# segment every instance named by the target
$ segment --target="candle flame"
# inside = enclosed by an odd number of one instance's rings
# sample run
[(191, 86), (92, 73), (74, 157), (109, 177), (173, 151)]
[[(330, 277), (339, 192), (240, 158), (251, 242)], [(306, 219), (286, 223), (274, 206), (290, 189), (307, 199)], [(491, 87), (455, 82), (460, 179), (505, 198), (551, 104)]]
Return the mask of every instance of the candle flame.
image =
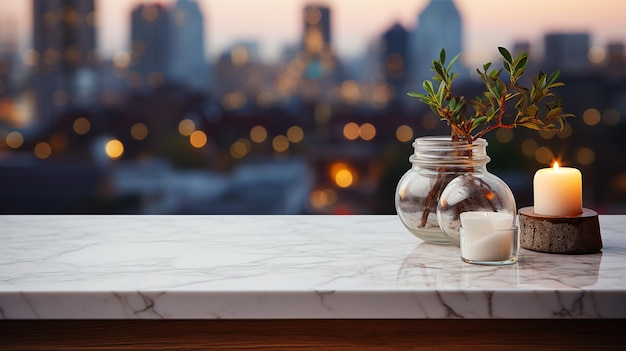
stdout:
[(559, 166), (558, 162), (555, 161), (553, 166), (554, 170), (556, 170), (560, 167)]

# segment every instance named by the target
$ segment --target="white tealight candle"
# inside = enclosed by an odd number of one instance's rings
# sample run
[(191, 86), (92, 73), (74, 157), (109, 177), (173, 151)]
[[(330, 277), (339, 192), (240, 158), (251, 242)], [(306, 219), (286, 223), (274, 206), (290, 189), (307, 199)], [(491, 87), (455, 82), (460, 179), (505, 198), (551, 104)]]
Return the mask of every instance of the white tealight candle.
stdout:
[(575, 216), (582, 213), (582, 175), (578, 169), (567, 167), (561, 167), (555, 162), (553, 168), (547, 168), (538, 170), (535, 175), (533, 183), (534, 203), (534, 211), (536, 214), (550, 216)]
[(482, 262), (503, 262), (509, 260), (513, 255), (513, 250), (515, 250), (514, 225), (514, 216), (508, 213), (481, 211), (469, 211), (460, 214), (461, 225), (462, 229), (461, 250), (462, 257), (467, 260)]

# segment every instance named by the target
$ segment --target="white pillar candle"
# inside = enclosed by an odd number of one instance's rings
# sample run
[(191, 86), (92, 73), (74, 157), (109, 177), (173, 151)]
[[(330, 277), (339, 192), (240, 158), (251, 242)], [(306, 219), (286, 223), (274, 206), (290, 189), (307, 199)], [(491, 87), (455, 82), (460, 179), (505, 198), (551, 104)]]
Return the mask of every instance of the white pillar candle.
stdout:
[(536, 214), (550, 216), (575, 216), (582, 213), (582, 175), (578, 169), (567, 167), (561, 167), (555, 162), (553, 168), (547, 168), (538, 170), (535, 175), (533, 183), (534, 203), (534, 211)]
[(514, 217), (512, 214), (500, 212), (477, 211), (461, 212), (460, 217), (462, 230), (461, 251), (462, 257), (468, 260), (488, 262), (507, 261), (512, 257), (515, 243), (514, 233)]

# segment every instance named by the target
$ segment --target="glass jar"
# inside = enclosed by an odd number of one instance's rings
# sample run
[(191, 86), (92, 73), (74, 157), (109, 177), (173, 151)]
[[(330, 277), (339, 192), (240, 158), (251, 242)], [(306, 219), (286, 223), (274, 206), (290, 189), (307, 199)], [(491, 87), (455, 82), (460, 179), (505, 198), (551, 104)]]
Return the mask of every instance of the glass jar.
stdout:
[(502, 180), (487, 171), (486, 165), (490, 160), (486, 152), (487, 140), (478, 139), (471, 143), (451, 141), (449, 136), (429, 136), (415, 139), (413, 144), (414, 152), (409, 159), (413, 166), (401, 178), (396, 188), (395, 203), (397, 214), (404, 225), (415, 236), (427, 242), (434, 243), (460, 245), (460, 213), (468, 211), (482, 211), (505, 212), (514, 216), (516, 212), (516, 204), (511, 190)]

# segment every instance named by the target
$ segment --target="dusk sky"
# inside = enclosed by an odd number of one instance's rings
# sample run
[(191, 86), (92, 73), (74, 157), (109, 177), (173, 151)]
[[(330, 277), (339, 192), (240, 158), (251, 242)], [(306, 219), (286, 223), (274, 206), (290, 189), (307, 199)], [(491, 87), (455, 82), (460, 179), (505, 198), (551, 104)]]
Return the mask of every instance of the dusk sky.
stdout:
[[(207, 38), (207, 56), (214, 57), (236, 40), (256, 40), (261, 44), (263, 57), (273, 59), (285, 44), (297, 42), (302, 33), (301, 14), (306, 3), (327, 4), (332, 10), (333, 45), (341, 56), (351, 56), (363, 53), (369, 41), (397, 21), (411, 28), (416, 24), (418, 14), (429, 0), (262, 0), (198, 0), (204, 13)], [(465, 48), (464, 59), (467, 63), (474, 65), (490, 59), (496, 52), (496, 46), (510, 46), (516, 40), (538, 41), (547, 31), (586, 31), (592, 33), (592, 44), (604, 46), (608, 41), (626, 42), (626, 0), (455, 0), (464, 21)], [(143, 0), (95, 0), (100, 14), (99, 46), (105, 57), (127, 48), (131, 9), (138, 3), (155, 1)], [(18, 27), (17, 38), (23, 43), (30, 42), (31, 0), (0, 0), (0, 34), (6, 37), (7, 33)], [(162, 0), (157, 2), (170, 3), (174, 0)]]

